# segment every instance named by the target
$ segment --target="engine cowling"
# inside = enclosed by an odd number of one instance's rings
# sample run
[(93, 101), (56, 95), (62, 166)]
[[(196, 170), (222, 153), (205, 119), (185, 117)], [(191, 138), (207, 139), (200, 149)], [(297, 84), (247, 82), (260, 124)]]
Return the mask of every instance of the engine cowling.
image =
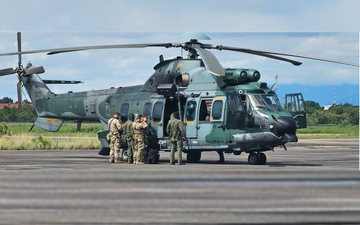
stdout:
[(244, 83), (255, 82), (256, 82), (260, 79), (261, 75), (260, 75), (259, 71), (252, 69), (246, 69), (238, 68), (234, 69), (229, 68), (225, 69), (225, 75), (223, 78), (224, 82), (229, 85), (236, 85)]

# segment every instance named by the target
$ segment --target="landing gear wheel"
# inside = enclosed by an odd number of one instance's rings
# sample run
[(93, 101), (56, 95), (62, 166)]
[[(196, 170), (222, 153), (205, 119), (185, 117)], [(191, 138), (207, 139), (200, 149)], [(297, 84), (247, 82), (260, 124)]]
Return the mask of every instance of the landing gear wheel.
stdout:
[(122, 154), (119, 156), (121, 160), (122, 159), (124, 162), (128, 162), (128, 150), (127, 149), (123, 149)]
[(253, 165), (257, 165), (259, 160), (260, 159), (256, 156), (258, 155), (254, 153), (250, 153), (248, 157), (248, 163)]
[(196, 163), (200, 161), (201, 157), (201, 153), (200, 151), (198, 152), (188, 152), (187, 155), (187, 162), (190, 163)]
[(267, 158), (265, 154), (263, 153), (259, 153), (258, 156), (258, 165), (265, 165), (267, 160)]

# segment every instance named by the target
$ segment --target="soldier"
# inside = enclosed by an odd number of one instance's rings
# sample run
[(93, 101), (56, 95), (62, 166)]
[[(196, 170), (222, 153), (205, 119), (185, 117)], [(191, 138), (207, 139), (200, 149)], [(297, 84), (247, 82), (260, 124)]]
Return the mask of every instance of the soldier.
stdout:
[(133, 130), (135, 145), (136, 151), (136, 155), (135, 159), (134, 164), (144, 164), (144, 160), (145, 140), (147, 137), (146, 138), (145, 132), (148, 126), (146, 122), (146, 119), (141, 115), (139, 115), (136, 121), (136, 122), (133, 123)]
[(183, 122), (179, 119), (179, 114), (176, 112), (171, 114), (171, 118), (167, 126), (167, 132), (169, 136), (171, 143), (171, 150), (170, 163), (171, 165), (175, 165), (175, 152), (177, 149), (177, 160), (179, 165), (182, 165), (182, 140), (185, 136), (185, 131)]
[(146, 128), (141, 131), (143, 131), (144, 139), (144, 148), (142, 158), (143, 156), (144, 162), (147, 162), (148, 154), (148, 138), (149, 134), (150, 124), (149, 124), (146, 116), (143, 116), (143, 122), (146, 123), (147, 127)]
[(134, 143), (133, 132), (133, 128), (134, 114), (130, 113), (128, 116), (128, 120), (125, 122), (124, 127), (125, 135), (125, 139), (127, 143), (128, 148), (127, 153), (128, 151), (128, 163), (131, 164), (134, 162), (134, 158), (135, 158), (134, 154), (135, 152)]
[(119, 153), (121, 141), (120, 139), (120, 135), (122, 131), (122, 126), (119, 120), (119, 118), (120, 114), (117, 112), (115, 112), (113, 118), (109, 119), (108, 123), (109, 131), (109, 137), (110, 155), (109, 162), (112, 163), (117, 163), (119, 159)]

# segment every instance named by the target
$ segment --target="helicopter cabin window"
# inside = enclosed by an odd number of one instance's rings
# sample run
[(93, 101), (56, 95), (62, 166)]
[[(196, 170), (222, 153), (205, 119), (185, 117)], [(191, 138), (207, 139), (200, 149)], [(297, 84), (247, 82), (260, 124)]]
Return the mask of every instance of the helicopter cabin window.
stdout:
[(154, 105), (153, 112), (153, 116), (152, 114), (153, 120), (153, 122), (160, 122), (162, 118), (162, 113), (164, 104), (162, 103), (164, 102), (156, 102)]
[(143, 114), (144, 116), (149, 117), (151, 113), (151, 111), (152, 103), (148, 102), (147, 101), (144, 105)]
[(212, 110), (212, 119), (215, 120), (220, 120), (222, 117), (223, 101), (221, 100), (216, 100), (213, 105)]
[(125, 104), (122, 104), (120, 112), (122, 122), (125, 122), (127, 119), (129, 111), (129, 104), (127, 103), (123, 103)]
[(202, 99), (201, 101), (199, 115), (199, 122), (210, 122), (210, 112), (212, 105), (212, 99)]
[(226, 127), (229, 129), (241, 129), (245, 127), (245, 112), (243, 102), (242, 96), (235, 94), (231, 94), (227, 96), (227, 106), (228, 104)]
[(196, 101), (189, 101), (186, 106), (186, 120), (189, 121), (193, 121), (195, 120), (196, 112)]

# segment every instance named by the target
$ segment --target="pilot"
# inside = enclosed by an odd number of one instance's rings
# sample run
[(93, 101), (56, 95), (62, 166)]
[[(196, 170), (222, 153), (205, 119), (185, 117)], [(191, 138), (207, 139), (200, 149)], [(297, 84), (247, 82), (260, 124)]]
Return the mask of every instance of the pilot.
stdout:
[(179, 119), (179, 112), (175, 112), (171, 114), (171, 118), (168, 123), (167, 128), (167, 133), (169, 134), (169, 138), (171, 142), (171, 150), (170, 163), (171, 165), (175, 165), (175, 151), (177, 151), (177, 157), (178, 165), (183, 165), (182, 160), (182, 140), (185, 136), (185, 130), (183, 122)]
[(133, 163), (135, 157), (134, 156), (134, 145), (133, 130), (132, 125), (133, 127), (134, 118), (134, 114), (130, 113), (128, 116), (128, 120), (126, 121), (124, 125), (125, 139), (128, 147), (127, 151), (128, 155), (128, 163), (131, 164)]
[(117, 163), (119, 160), (119, 154), (121, 142), (120, 136), (122, 131), (122, 126), (119, 120), (120, 113), (119, 112), (115, 112), (112, 118), (108, 120), (109, 135), (110, 155), (109, 162), (112, 163)]
[(135, 144), (136, 151), (135, 162), (134, 160), (133, 164), (144, 164), (144, 160), (145, 143), (146, 145), (145, 139), (147, 138), (146, 136), (146, 132), (148, 125), (146, 122), (146, 118), (143, 117), (143, 115), (139, 115), (137, 119), (133, 124), (133, 132)]

